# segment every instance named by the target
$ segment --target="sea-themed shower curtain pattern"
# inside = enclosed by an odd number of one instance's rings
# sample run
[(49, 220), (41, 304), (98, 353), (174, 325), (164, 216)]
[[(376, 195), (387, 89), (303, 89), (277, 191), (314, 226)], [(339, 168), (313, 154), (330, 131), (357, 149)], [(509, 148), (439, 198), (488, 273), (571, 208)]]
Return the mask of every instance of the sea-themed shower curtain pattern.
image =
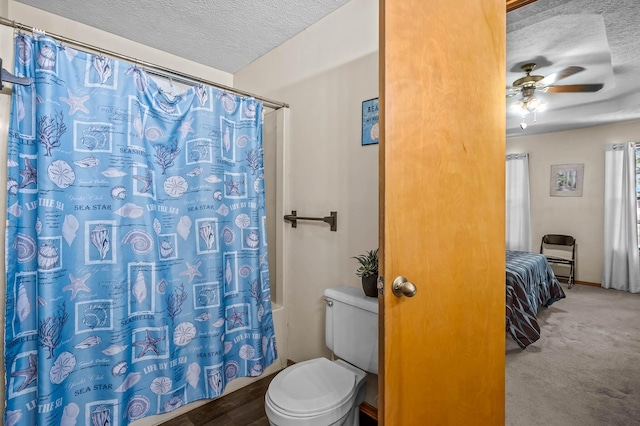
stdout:
[(15, 74), (33, 78), (32, 87), (15, 86), (9, 135), (6, 324), (5, 352), (6, 386), (5, 425), (121, 426), (146, 416), (171, 411), (190, 401), (218, 396), (228, 382), (239, 376), (257, 376), (277, 357), (270, 300), (265, 227), (265, 205), (262, 160), (262, 103), (208, 87), (198, 85), (177, 96), (163, 91), (141, 68), (114, 59), (78, 51), (44, 36), (17, 35), (15, 43)]

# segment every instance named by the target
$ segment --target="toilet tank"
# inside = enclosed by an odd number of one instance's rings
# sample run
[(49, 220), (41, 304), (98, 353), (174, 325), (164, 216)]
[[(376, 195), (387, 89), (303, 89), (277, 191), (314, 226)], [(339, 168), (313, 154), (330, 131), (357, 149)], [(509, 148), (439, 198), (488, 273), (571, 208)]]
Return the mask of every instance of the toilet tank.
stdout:
[(325, 290), (326, 308), (326, 322), (325, 327), (326, 345), (338, 357), (361, 369), (374, 374), (378, 374), (378, 298), (365, 296), (361, 288), (340, 286)]

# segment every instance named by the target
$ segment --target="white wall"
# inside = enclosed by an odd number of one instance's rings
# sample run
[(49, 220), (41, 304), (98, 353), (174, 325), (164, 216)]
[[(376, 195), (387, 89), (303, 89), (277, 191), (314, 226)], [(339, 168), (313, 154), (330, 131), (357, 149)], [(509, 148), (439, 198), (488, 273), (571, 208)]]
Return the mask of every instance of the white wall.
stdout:
[[(600, 284), (602, 272), (604, 212), (604, 159), (605, 145), (630, 141), (640, 141), (640, 121), (632, 121), (620, 124), (600, 126), (576, 130), (538, 135), (516, 137), (507, 139), (507, 154), (529, 152), (530, 187), (532, 230), (532, 251), (538, 251), (542, 235), (549, 233), (567, 234), (574, 236), (577, 242), (576, 280)], [(551, 164), (584, 163), (584, 184), (582, 197), (550, 197)]]
[[(331, 211), (338, 211), (338, 231), (333, 233), (325, 223), (299, 222), (297, 229), (285, 228), (285, 306), (289, 315), (289, 358), (297, 362), (321, 356), (332, 356), (324, 344), (324, 289), (338, 285), (361, 287), (360, 279), (355, 276), (356, 264), (353, 256), (378, 247), (378, 145), (361, 146), (361, 102), (378, 96), (378, 2), (369, 0), (353, 0), (344, 6), (235, 74), (234, 83), (236, 87), (282, 101), (290, 104), (290, 142), (285, 159), (285, 173), (288, 187), (285, 211), (295, 210), (302, 216), (326, 216)], [(375, 404), (376, 377), (371, 377), (367, 402)]]
[[(179, 57), (79, 23), (11, 0), (0, 0), (0, 12), (9, 10), (3, 16), (17, 22), (36, 27), (52, 33), (94, 45), (107, 50), (119, 53), (147, 62), (152, 63), (182, 72), (227, 86), (233, 86), (233, 75)], [(272, 365), (265, 370), (264, 375), (271, 374), (285, 367), (287, 357), (286, 318), (285, 309), (275, 305), (273, 314), (279, 357)], [(0, 146), (6, 148), (11, 99), (11, 90), (7, 88), (0, 93)], [(0, 55), (3, 59), (5, 68), (11, 70), (13, 61), (13, 28), (0, 26)], [(132, 423), (138, 426), (155, 425), (168, 420), (207, 402), (206, 399), (182, 407), (169, 414), (148, 417)], [(0, 186), (6, 189), (6, 149), (0, 149)], [(225, 390), (225, 395), (256, 380), (252, 378), (239, 378), (230, 383)], [(6, 191), (0, 191), (0, 204), (6, 205)], [(0, 292), (0, 306), (4, 307), (4, 288)], [(5, 281), (4, 263), (2, 263), (0, 282)], [(2, 208), (0, 215), (2, 220), (6, 219), (6, 209)], [(4, 377), (4, 359), (0, 364), (0, 374)], [(0, 317), (0, 327), (4, 330), (4, 313)], [(0, 244), (0, 253), (4, 258), (4, 244)], [(0, 238), (4, 239), (4, 228), (0, 228)], [(4, 395), (3, 382), (0, 382), (0, 393)]]

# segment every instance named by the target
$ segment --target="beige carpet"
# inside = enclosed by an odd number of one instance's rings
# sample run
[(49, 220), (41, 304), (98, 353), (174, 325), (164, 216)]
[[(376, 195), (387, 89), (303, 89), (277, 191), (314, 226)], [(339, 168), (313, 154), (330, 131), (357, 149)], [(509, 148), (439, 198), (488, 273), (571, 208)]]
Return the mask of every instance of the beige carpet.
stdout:
[(570, 289), (563, 285), (567, 298), (559, 301), (548, 308), (541, 308), (538, 314), (538, 320), (541, 326), (541, 339), (523, 351), (507, 334), (506, 355), (506, 426), (573, 426), (623, 426), (640, 425), (640, 295), (588, 286), (577, 285)]

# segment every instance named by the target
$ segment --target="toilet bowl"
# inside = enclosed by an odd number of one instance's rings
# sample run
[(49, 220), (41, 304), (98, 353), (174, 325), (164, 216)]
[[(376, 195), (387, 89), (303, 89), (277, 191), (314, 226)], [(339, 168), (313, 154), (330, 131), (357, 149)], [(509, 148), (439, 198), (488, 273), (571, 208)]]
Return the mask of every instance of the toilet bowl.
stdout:
[(265, 396), (265, 410), (270, 424), (276, 426), (359, 426), (359, 406), (364, 400), (366, 389), (366, 372), (378, 374), (378, 344), (377, 321), (378, 307), (377, 298), (366, 297), (360, 288), (346, 287), (336, 287), (324, 290), (326, 305), (325, 314), (325, 344), (339, 359), (334, 362), (322, 357), (298, 363), (282, 370), (271, 382)]
[(270, 424), (276, 426), (296, 426), (300, 425), (313, 426), (345, 425), (354, 426), (359, 425), (359, 405), (363, 402), (365, 394), (366, 373), (359, 369), (341, 360), (331, 361), (325, 358), (317, 358), (290, 366), (277, 375), (270, 384), (265, 399), (265, 410)]

